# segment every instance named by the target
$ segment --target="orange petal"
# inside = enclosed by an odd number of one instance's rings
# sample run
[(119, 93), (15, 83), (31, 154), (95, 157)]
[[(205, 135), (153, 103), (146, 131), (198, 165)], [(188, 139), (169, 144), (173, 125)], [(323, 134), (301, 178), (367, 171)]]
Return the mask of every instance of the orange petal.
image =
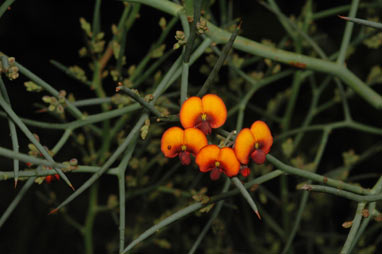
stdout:
[(200, 151), (200, 149), (207, 145), (208, 143), (207, 139), (204, 133), (200, 130), (196, 128), (187, 128), (184, 132), (184, 143), (187, 147), (187, 151), (195, 155)]
[(243, 128), (239, 133), (236, 138), (234, 148), (235, 153), (238, 160), (243, 164), (248, 164), (249, 160), (249, 156), (253, 149), (255, 141), (254, 137), (252, 133), (249, 128)]
[(221, 126), (225, 123), (227, 116), (227, 110), (225, 105), (222, 99), (218, 96), (214, 94), (208, 94), (204, 96), (203, 95), (202, 102), (203, 108), (203, 112), (207, 114), (209, 122), (212, 128), (217, 128)]
[(196, 157), (195, 161), (197, 165), (198, 165), (201, 172), (207, 172), (211, 170), (213, 168), (215, 168), (215, 163), (217, 160), (219, 155), (220, 149), (218, 146), (214, 145), (208, 145), (206, 146), (200, 150)]
[(259, 142), (262, 146), (261, 145), (261, 150), (266, 154), (268, 153), (273, 143), (273, 138), (270, 130), (266, 123), (262, 121), (255, 121), (252, 125), (250, 129), (255, 139), (255, 142)]
[(184, 132), (182, 128), (176, 127), (171, 127), (164, 132), (161, 139), (161, 149), (163, 153), (166, 157), (173, 158), (178, 155), (179, 151), (181, 151), (181, 147), (183, 143)]
[(181, 108), (180, 113), (180, 120), (182, 125), (185, 129), (187, 128), (194, 127), (198, 121), (199, 121), (202, 114), (202, 102), (200, 98), (195, 96), (191, 97), (184, 102)]
[(221, 164), (221, 167), (226, 175), (230, 177), (234, 176), (238, 174), (240, 169), (240, 164), (237, 158), (233, 149), (231, 148), (225, 147), (220, 150), (220, 153), (218, 159)]

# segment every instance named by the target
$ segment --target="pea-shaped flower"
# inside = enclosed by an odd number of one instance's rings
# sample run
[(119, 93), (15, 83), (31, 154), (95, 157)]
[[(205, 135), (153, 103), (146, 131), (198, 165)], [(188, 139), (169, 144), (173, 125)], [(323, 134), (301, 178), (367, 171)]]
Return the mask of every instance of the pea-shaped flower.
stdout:
[(268, 154), (271, 147), (273, 143), (273, 138), (270, 130), (266, 123), (262, 121), (255, 121), (252, 125), (250, 129), (246, 128), (242, 129), (237, 136), (234, 147), (235, 152), (238, 160), (243, 164), (248, 164), (250, 155), (255, 163), (259, 164), (263, 164), (266, 158), (266, 154)]
[(181, 108), (180, 113), (180, 119), (181, 123), (184, 128), (188, 128), (193, 127), (198, 128), (204, 132), (208, 136), (211, 132), (211, 128), (218, 128), (224, 124), (226, 120), (227, 116), (227, 111), (224, 103), (222, 99), (218, 96), (214, 94), (208, 94), (200, 98), (195, 96), (188, 99), (184, 102)]
[(215, 145), (207, 145), (199, 151), (196, 157), (195, 161), (199, 168), (201, 172), (207, 172), (211, 171), (210, 176), (212, 180), (217, 180), (222, 172), (229, 177), (234, 176), (238, 174), (240, 168), (240, 164), (236, 157), (233, 149), (228, 147), (220, 148)]
[(171, 127), (164, 132), (161, 139), (161, 149), (163, 153), (166, 157), (173, 158), (179, 155), (180, 160), (183, 165), (189, 165), (191, 161), (190, 154), (196, 155), (202, 147), (207, 146), (207, 139), (204, 133), (198, 129), (194, 128), (189, 128), (184, 130), (178, 127)]

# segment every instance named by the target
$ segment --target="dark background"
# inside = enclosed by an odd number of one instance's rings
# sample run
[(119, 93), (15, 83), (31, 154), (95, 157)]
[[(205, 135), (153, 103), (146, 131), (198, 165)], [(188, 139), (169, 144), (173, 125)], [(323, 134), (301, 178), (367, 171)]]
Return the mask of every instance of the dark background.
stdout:
[[(94, 1), (51, 1), (47, 0), (25, 1), (18, 0), (12, 5), (11, 10), (6, 12), (0, 20), (0, 51), (10, 56), (14, 56), (18, 62), (26, 67), (59, 90), (64, 89), (75, 94), (77, 99), (90, 98), (88, 89), (78, 82), (72, 80), (48, 62), (53, 59), (67, 66), (75, 64), (85, 66), (87, 61), (78, 57), (78, 51), (85, 43), (85, 36), (80, 26), (79, 18), (83, 17), (91, 24)], [(42, 185), (33, 187), (23, 199), (14, 213), (0, 230), (0, 244), (2, 253), (80, 253), (83, 247), (80, 234), (64, 222), (59, 216), (46, 216), (53, 205), (41, 202), (38, 197), (43, 193), (56, 193), (58, 201), (62, 200), (70, 194), (71, 190), (52, 185)], [(257, 41), (265, 38), (277, 41), (285, 34), (278, 20), (269, 12), (254, 1), (240, 0), (234, 3), (234, 17), (242, 17), (243, 21), (242, 35)], [(135, 24), (129, 34), (126, 52), (128, 65), (135, 63), (145, 54), (151, 43), (161, 33), (157, 23), (161, 13), (143, 5), (140, 12), (141, 17)], [(333, 164), (332, 158), (340, 158), (342, 150), (355, 147), (356, 152), (360, 152), (374, 142), (373, 137), (348, 130), (343, 130), (331, 136), (324, 158)], [(23, 83), (26, 79), (22, 76), (14, 81), (5, 80), (14, 110), (21, 116), (45, 120), (50, 119), (45, 115), (36, 113), (32, 103), (41, 100), (40, 96), (26, 92)], [(371, 50), (361, 45), (359, 50), (349, 59), (348, 65), (361, 79), (365, 79), (371, 65), (381, 64), (382, 54), (381, 50)], [(317, 22), (317, 28), (327, 34), (325, 46), (328, 55), (339, 48), (345, 23), (334, 16)], [(117, 239), (118, 228), (110, 215), (102, 214), (96, 221), (94, 232), (98, 231), (94, 239), (96, 253), (104, 253), (105, 242)], [(363, 122), (382, 127), (382, 119), (381, 114), (360, 99), (356, 97), (351, 104), (353, 116)], [(108, 39), (111, 35), (111, 25), (117, 23), (123, 9), (120, 1), (102, 1), (102, 28)], [(0, 182), (0, 214), (5, 210), (20, 188), (13, 189), (13, 180)], [(117, 193), (117, 182), (106, 175), (100, 182), (100, 200), (106, 201), (108, 193)], [(278, 1), (280, 9), (287, 15), (293, 14), (298, 15), (305, 1)], [(87, 192), (75, 200), (71, 205), (72, 213), (77, 215), (78, 221), (83, 221), (85, 215), (82, 209), (82, 204), (87, 202)], [(0, 146), (11, 147), (6, 119), (0, 118)], [(350, 3), (345, 1), (316, 1), (316, 11), (323, 10), (334, 6)], [(44, 134), (46, 142), (54, 144), (59, 136), (56, 132), (48, 131)], [(11, 161), (0, 157), (0, 170), (11, 170)], [(27, 152), (27, 141), (20, 136), (21, 152)], [(80, 176), (73, 179), (75, 185), (79, 186), (87, 177)], [(381, 162), (375, 156), (366, 165), (373, 167)], [(343, 200), (338, 200), (338, 209), (332, 209), (340, 215)], [(111, 82), (108, 91), (113, 91), (114, 87)], [(169, 44), (176, 42), (170, 35)], [(186, 222), (193, 223), (201, 218), (192, 221), (189, 217)], [(339, 109), (330, 114), (342, 114)], [(214, 10), (218, 12), (217, 4)], [(380, 86), (377, 91), (381, 92)], [(303, 106), (300, 111), (304, 112)]]

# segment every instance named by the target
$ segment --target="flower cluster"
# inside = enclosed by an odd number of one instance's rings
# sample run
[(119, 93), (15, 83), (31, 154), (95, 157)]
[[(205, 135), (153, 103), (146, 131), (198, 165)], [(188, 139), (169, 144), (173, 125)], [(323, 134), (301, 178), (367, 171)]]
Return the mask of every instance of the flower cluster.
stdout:
[(161, 150), (166, 157), (171, 158), (178, 156), (183, 165), (189, 165), (191, 162), (191, 154), (195, 157), (195, 161), (201, 172), (210, 172), (210, 179), (217, 180), (223, 172), (229, 177), (235, 176), (240, 172), (245, 177), (250, 173), (248, 165), (250, 157), (256, 164), (263, 164), (267, 154), (272, 146), (273, 140), (270, 130), (265, 122), (261, 121), (255, 121), (250, 128), (245, 128), (241, 130), (237, 136), (234, 144), (234, 148), (228, 147), (221, 148), (213, 144), (209, 144), (206, 135), (210, 135), (212, 129), (221, 127), (225, 123), (227, 116), (227, 109), (222, 99), (214, 94), (208, 94), (200, 98), (195, 96), (188, 99), (182, 105), (179, 116), (181, 124), (184, 129), (177, 127), (171, 127), (164, 132), (161, 139)]

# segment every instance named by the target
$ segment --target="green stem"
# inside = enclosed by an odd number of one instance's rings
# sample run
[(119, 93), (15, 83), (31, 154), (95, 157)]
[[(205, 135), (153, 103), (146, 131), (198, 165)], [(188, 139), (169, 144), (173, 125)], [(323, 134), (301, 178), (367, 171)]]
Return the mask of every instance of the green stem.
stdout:
[(352, 225), (350, 231), (343, 247), (340, 253), (341, 254), (350, 254), (350, 247), (351, 247), (360, 225), (362, 218), (362, 211), (364, 208), (366, 203), (362, 202), (358, 204), (355, 216), (352, 222)]
[[(136, 76), (136, 80), (133, 76), (140, 71), (136, 70), (136, 72), (135, 70), (131, 78), (133, 83), (133, 88), (135, 88), (137, 87), (149, 77), (151, 77), (155, 70), (156, 70), (165, 62), (163, 61), (167, 60), (175, 51), (171, 49), (166, 52), (156, 61), (151, 65), (147, 69), (143, 74), (139, 75)], [(149, 56), (150, 56), (151, 52), (148, 52)], [(151, 58), (148, 58), (147, 63), (148, 61)], [(138, 69), (139, 68), (139, 64), (137, 68)], [(141, 60), (144, 61), (144, 60), (145, 59)]]
[[(201, 242), (204, 238), (211, 226), (214, 220), (216, 219), (220, 212), (223, 206), (224, 202), (224, 200), (222, 200), (218, 202), (210, 218), (206, 224), (203, 228), (198, 237), (189, 251), (188, 254), (194, 254)], [(230, 184), (230, 182), (229, 178), (227, 178), (223, 188), (222, 193), (227, 192), (229, 188)]]
[[(55, 175), (57, 173), (53, 171), (48, 169), (44, 170), (43, 169), (41, 170), (28, 170), (20, 171), (19, 173), (19, 177), (23, 178), (40, 177), (51, 175)], [(60, 166), (66, 170), (70, 170), (71, 173), (96, 173), (101, 168), (97, 166), (87, 166), (81, 165), (77, 166), (74, 168), (64, 168), (68, 166), (61, 164), (57, 164)], [(12, 179), (15, 177), (14, 172), (10, 171), (0, 171), (0, 181), (9, 180), (7, 179)], [(105, 173), (110, 175), (117, 176), (118, 174), (118, 168), (111, 168)], [(49, 167), (49, 162), (45, 161), (47, 162), (44, 164), (43, 163), (39, 164), (34, 163), (34, 164), (39, 165), (48, 165)], [(55, 164), (56, 167), (58, 165), (56, 164)]]
[(108, 98), (93, 98), (80, 100), (73, 102), (73, 106), (74, 105), (78, 107), (86, 106), (90, 106), (97, 105), (105, 103), (110, 103), (112, 102), (112, 98), (110, 97), (106, 97)]
[(57, 154), (60, 149), (64, 146), (70, 137), (72, 133), (72, 130), (70, 129), (66, 129), (64, 132), (64, 133), (60, 139), (56, 144), (51, 150), (52, 154)]
[[(50, 63), (57, 68), (66, 74), (70, 77), (86, 85), (91, 86), (91, 82), (87, 80), (79, 79), (77, 75), (67, 67), (59, 62), (55, 60), (50, 60)], [(75, 103), (72, 104), (75, 105)]]
[(333, 179), (314, 173), (287, 165), (283, 163), (271, 155), (267, 153), (266, 159), (272, 164), (278, 168), (286, 173), (295, 175), (314, 181), (327, 184), (327, 185), (341, 189), (350, 191), (359, 194), (369, 194), (370, 190), (361, 187), (356, 185), (354, 185), (337, 180)]
[(92, 24), (92, 29), (93, 27), (92, 34), (92, 40), (95, 41), (95, 39), (96, 35), (100, 33), (101, 29), (101, 19), (100, 15), (101, 9), (101, 0), (96, 0), (94, 8)]
[[(188, 24), (184, 25), (188, 26), (190, 31), (187, 40), (186, 47), (185, 45), (184, 60), (183, 58), (184, 63), (188, 63), (190, 58), (194, 42), (196, 38), (196, 25), (198, 21), (199, 23), (200, 17), (201, 0), (192, 0), (190, 5), (188, 9), (186, 4), (186, 8), (186, 15), (190, 15), (187, 12), (193, 12), (193, 16), (191, 21), (191, 23), (189, 19)], [(186, 30), (185, 28), (184, 26), (184, 30)], [(187, 10), (189, 9), (190, 11)]]
[(338, 78), (335, 78), (334, 81), (336, 82), (339, 92), (341, 99), (342, 104), (344, 113), (344, 120), (350, 122), (352, 119), (350, 112), (350, 111), (346, 96), (343, 86), (341, 82)]
[(227, 9), (227, 4), (226, 0), (219, 0), (219, 4), (220, 16), (219, 14), (221, 21), (221, 25), (223, 25), (224, 27), (225, 23), (226, 25), (228, 21), (227, 12), (228, 14)]
[[(376, 202), (371, 202), (368, 207), (369, 215), (368, 217), (364, 219), (361, 225), (359, 230), (358, 230), (357, 234), (352, 242), (352, 244), (350, 248), (349, 249), (349, 253), (353, 252), (352, 251), (355, 247), (358, 241), (363, 234), (363, 233), (371, 220), (373, 218), (373, 214), (375, 210), (376, 206)], [(374, 186), (371, 192), (373, 193), (377, 193), (381, 192), (382, 186), (382, 177), (380, 177), (378, 181)]]
[[(316, 20), (325, 18), (331, 16), (338, 15), (341, 13), (343, 13), (350, 10), (351, 9), (351, 5), (349, 4), (345, 5), (335, 7), (318, 12), (313, 14), (313, 19)], [(358, 7), (363, 9), (366, 8), (371, 8), (380, 7), (382, 6), (380, 2), (376, 2), (374, 3), (360, 3)]]
[(356, 18), (348, 17), (338, 16), (343, 19), (354, 23), (363, 25), (371, 27), (377, 29), (382, 30), (382, 24), (380, 23), (367, 20)]
[(69, 203), (77, 197), (84, 191), (95, 183), (101, 175), (107, 171), (110, 167), (126, 149), (129, 145), (138, 135), (140, 129), (143, 125), (148, 116), (147, 114), (143, 114), (137, 122), (133, 129), (131, 130), (129, 134), (122, 143), (110, 157), (96, 173), (95, 173), (82, 185), (73, 193), (68, 197), (55, 209), (51, 211), (52, 214), (62, 207)]
[(97, 212), (97, 200), (99, 183), (98, 182), (94, 184), (93, 184), (90, 189), (89, 200), (88, 210), (85, 221), (84, 230), (83, 229), (84, 235), (84, 239), (85, 253), (88, 254), (92, 254), (94, 253), (93, 242), (93, 228), (95, 219)]
[[(308, 112), (301, 126), (302, 128), (306, 128), (311, 122), (316, 114), (317, 110), (317, 107), (321, 93), (323, 88), (326, 87), (332, 78), (333, 77), (327, 76), (324, 80), (319, 88), (312, 87), (312, 97), (310, 107)], [(298, 133), (298, 134), (294, 140), (293, 148), (295, 152), (297, 147), (298, 147), (305, 133), (301, 132), (302, 133)]]
[[(237, 36), (232, 47), (253, 55), (257, 55), (265, 58), (269, 58), (276, 61), (313, 70), (330, 74), (337, 76), (342, 79), (342, 80), (365, 100), (377, 109), (382, 109), (382, 97), (363, 82), (344, 66), (338, 64), (330, 61), (318, 59), (311, 57), (279, 49), (272, 48), (240, 36)], [(182, 10), (183, 7), (166, 0), (159, 1), (149, 0), (135, 0), (133, 1), (148, 5), (172, 15), (178, 15), (178, 12)], [(219, 28), (210, 23), (206, 23), (209, 29), (206, 35), (219, 44), (228, 42), (231, 36), (229, 32)]]
[[(211, 198), (209, 202), (204, 204), (197, 202), (190, 205), (184, 208), (164, 219), (147, 230), (141, 234), (134, 240), (124, 249), (122, 253), (126, 253), (133, 248), (138, 244), (147, 238), (155, 233), (162, 228), (190, 214), (206, 206), (224, 199), (231, 197), (240, 193), (241, 192), (237, 189), (231, 191), (217, 195)], [(251, 181), (244, 185), (246, 189), (249, 188), (256, 184), (260, 184), (264, 182), (268, 181), (284, 173), (277, 170), (270, 173), (264, 175)]]
[[(16, 65), (19, 69), (21, 73), (31, 80), (39, 85), (43, 88), (49, 93), (56, 97), (57, 99), (59, 96), (59, 92), (54, 88), (46, 82), (44, 81), (36, 75), (20, 64), (16, 62)], [(64, 99), (68, 109), (77, 119), (81, 119), (84, 117), (80, 110), (74, 106), (71, 102), (66, 99)]]
[[(102, 164), (106, 158), (109, 150), (111, 142), (111, 138), (109, 134), (110, 128), (110, 123), (109, 119), (104, 119), (103, 121), (102, 132), (102, 143), (101, 147), (98, 151), (98, 153), (97, 160), (99, 164)], [(103, 88), (102, 81), (101, 72), (101, 68), (100, 63), (96, 59), (94, 62), (93, 60), (94, 66), (94, 70), (93, 74), (92, 85), (94, 89), (97, 96), (97, 97), (101, 98), (105, 98), (106, 94)], [(102, 105), (101, 103), (102, 112), (105, 113), (109, 111), (110, 107), (111, 106), (107, 103), (103, 103)]]
[(327, 186), (306, 184), (301, 187), (302, 191), (303, 190), (321, 192), (326, 193), (345, 198), (359, 202), (373, 202), (377, 201), (382, 200), (382, 194), (366, 195), (360, 195), (339, 189)]
[(167, 37), (168, 34), (178, 21), (178, 17), (173, 17), (162, 32), (158, 40), (152, 45), (150, 49), (137, 66), (135, 70), (131, 76), (130, 75), (130, 79), (132, 82), (134, 87), (136, 87), (146, 78), (143, 76), (149, 76), (145, 73), (152, 73), (154, 69), (155, 70), (154, 66), (158, 67), (170, 54), (174, 52), (172, 49), (166, 54), (148, 68), (147, 70), (143, 75), (141, 74), (150, 60), (151, 59), (152, 51), (161, 45)]
[(282, 126), (283, 130), (288, 130), (296, 103), (300, 88), (304, 79), (303, 74), (301, 71), (296, 71), (294, 77), (292, 87), (291, 97), (289, 98), (289, 102), (287, 106), (285, 114), (282, 122)]
[(259, 89), (278, 80), (288, 76), (289, 75), (293, 73), (293, 70), (286, 70), (270, 76), (264, 78), (259, 81), (254, 80), (254, 79), (239, 69), (233, 66), (230, 67), (237, 73), (245, 80), (253, 86), (246, 92), (245, 97), (241, 99), (239, 104), (238, 105), (238, 110), (239, 110), (237, 123), (236, 128), (237, 131), (241, 130), (242, 128), (244, 117), (244, 112), (250, 99), (251, 99), (255, 92)]
[[(302, 194), (302, 196), (297, 214), (294, 220), (294, 224), (292, 229), (290, 233), (289, 234), (286, 244), (282, 253), (285, 254), (289, 251), (293, 241), (296, 235), (299, 228), (303, 213), (307, 204), (309, 194), (306, 192)], [(327, 144), (329, 135), (330, 133), (330, 129), (328, 128), (329, 129), (325, 129), (321, 139), (321, 142), (316, 153), (315, 159), (314, 159), (313, 163), (314, 167), (313, 171), (315, 172), (316, 171), (321, 160), (323, 155), (323, 153)]]
[[(33, 184), (37, 176), (41, 176), (39, 174), (44, 173), (42, 172), (41, 171), (41, 166), (39, 166), (34, 172), (28, 171), (22, 171), (20, 176), (23, 176), (23, 174), (35, 173), (35, 175), (31, 175), (29, 179), (28, 179), (19, 192), (0, 218), (0, 229), (2, 226), (9, 217), (23, 197)], [(13, 172), (0, 172), (0, 179), (1, 181), (4, 176), (4, 180), (8, 178), (7, 174)], [(56, 144), (55, 149), (56, 153), (57, 152), (62, 146)], [(45, 173), (52, 174), (52, 170), (45, 170), (44, 169)], [(15, 173), (12, 177), (16, 177)], [(33, 158), (35, 157), (29, 156)]]
[(214, 81), (217, 76), (219, 71), (223, 65), (233, 45), (235, 40), (237, 37), (240, 30), (241, 22), (236, 28), (234, 32), (231, 34), (229, 39), (225, 45), (222, 51), (222, 53), (219, 57), (207, 79), (204, 83), (202, 87), (199, 91), (197, 95), (197, 96), (201, 96), (205, 94), (208, 90), (208, 89)]
[(143, 99), (138, 93), (127, 87), (122, 87), (121, 90), (125, 92), (132, 98), (142, 106), (152, 113), (156, 116), (158, 117), (162, 117), (162, 114), (151, 104)]
[(176, 164), (172, 167), (154, 184), (150, 186), (143, 188), (140, 189), (136, 191), (131, 191), (127, 193), (127, 199), (131, 199), (137, 196), (143, 195), (152, 191), (160, 187), (163, 182), (171, 177), (175, 172), (175, 171), (179, 169), (181, 165), (179, 161), (177, 164)]
[[(118, 109), (112, 110), (107, 112), (91, 115), (87, 117), (82, 120), (76, 120), (72, 122), (64, 123), (54, 123), (42, 122), (29, 119), (25, 119), (21, 118), (22, 122), (28, 125), (45, 129), (53, 129), (62, 130), (71, 129), (73, 130), (82, 127), (87, 126), (93, 123), (104, 121), (105, 119), (109, 119), (124, 115), (128, 113), (133, 112), (141, 108), (141, 106), (137, 103)], [(96, 131), (97, 134), (101, 134), (100, 131)], [(6, 115), (0, 113), (0, 115)]]
[(188, 215), (193, 212), (194, 212), (203, 207), (202, 203), (198, 202), (186, 207), (171, 215), (157, 224), (153, 226), (144, 232), (140, 235), (125, 248), (122, 253), (126, 253), (139, 243), (141, 242), (156, 232), (160, 229)]
[(307, 193), (303, 193), (296, 216), (296, 217), (294, 220), (293, 228), (292, 229), (288, 236), (286, 243), (282, 252), (282, 254), (287, 254), (290, 249), (292, 245), (292, 243), (299, 228), (303, 213), (306, 207), (308, 200), (309, 196)]
[(123, 158), (118, 166), (118, 175), (119, 197), (119, 232), (119, 252), (122, 253), (125, 243), (125, 222), (126, 216), (125, 218), (126, 212), (126, 196), (125, 198), (126, 192), (126, 182), (125, 184), (126, 178), (125, 173), (128, 166), (128, 164), (133, 154), (137, 140), (134, 140), (127, 149), (125, 156)]
[(126, 16), (122, 17), (120, 23), (121, 25), (118, 30), (120, 31), (121, 35), (120, 39), (119, 37), (120, 49), (119, 54), (117, 60), (117, 64), (116, 68), (119, 76), (121, 77), (121, 73), (123, 62), (123, 57), (125, 54), (126, 45), (127, 39), (127, 34), (133, 24), (137, 18), (141, 5), (139, 4), (134, 4), (132, 9), (131, 12), (128, 12), (129, 6), (126, 7), (126, 12), (129, 13), (127, 20), (125, 22)]
[[(50, 155), (46, 150), (39, 142), (31, 132), (7, 103), (0, 96), (0, 105), (12, 120), (19, 128), (25, 135), (29, 140), (31, 142), (32, 142), (45, 159), (52, 163), (55, 163), (53, 159)], [(66, 183), (69, 187), (73, 189), (73, 187), (69, 180), (60, 168), (55, 168), (52, 169), (54, 169)]]
[(242, 195), (246, 200), (259, 219), (261, 220), (261, 217), (258, 211), (258, 209), (254, 201), (251, 196), (246, 189), (239, 179), (238, 180), (237, 176), (235, 176), (231, 178), (232, 181), (239, 190)]
[(116, 136), (119, 131), (126, 126), (126, 122), (130, 119), (131, 119), (129, 115), (124, 115), (119, 118), (118, 119), (111, 130), (109, 135), (110, 135), (112, 139)]
[[(288, 183), (288, 179), (286, 175), (281, 175), (280, 178), (280, 185), (279, 183), (280, 189), (281, 206), (282, 220), (282, 225), (284, 232), (288, 232), (290, 228), (290, 222), (289, 218), (290, 216), (287, 207), (289, 203), (289, 196)], [(287, 243), (284, 249), (284, 251), (287, 247), (289, 248), (288, 244)], [(288, 239), (291, 239), (290, 234), (288, 234)], [(285, 239), (283, 239), (285, 242), (286, 237)], [(287, 237), (287, 235), (284, 236)]]
[[(193, 53), (190, 59), (190, 65), (192, 64), (205, 52), (206, 48), (210, 46), (211, 42), (211, 40), (207, 38), (208, 39), (205, 39)], [(180, 64), (179, 62), (179, 64), (178, 69), (174, 71), (175, 73), (171, 76), (165, 89), (167, 89), (169, 85), (170, 85), (177, 79), (178, 79), (181, 74), (181, 68), (179, 68)]]
[(166, 74), (158, 85), (156, 89), (153, 94), (153, 98), (154, 97), (152, 102), (154, 102), (158, 99), (164, 89), (165, 91), (167, 87), (171, 85), (172, 81), (176, 80), (179, 77), (180, 73), (180, 71), (178, 75), (177, 74), (178, 69), (181, 65), (182, 59), (182, 56), (179, 56), (167, 72)]
[(7, 220), (14, 210), (26, 193), (34, 183), (35, 177), (32, 177), (27, 180), (27, 181), (23, 186), (17, 195), (9, 205), (0, 218), (0, 228), (2, 227), (6, 220)]
[(15, 0), (6, 0), (2, 5), (1, 3), (0, 10), (0, 18), (1, 18), (3, 14), (7, 11)]
[[(55, 209), (50, 212), (53, 213), (62, 207), (68, 204), (78, 196), (96, 181), (104, 172), (110, 168), (110, 167), (118, 158), (125, 150), (130, 143), (139, 133), (139, 131), (145, 122), (148, 117), (148, 114), (143, 114), (136, 123), (136, 124), (127, 137), (111, 156), (103, 165), (99, 171), (92, 175), (84, 184), (68, 197)], [(171, 84), (175, 79), (179, 77), (180, 73), (176, 73), (176, 70), (180, 67), (181, 57), (179, 57), (170, 69), (163, 78), (159, 85), (157, 87), (153, 94), (154, 98), (150, 103), (153, 105), (158, 98)], [(210, 42), (206, 39), (193, 54), (191, 57), (191, 62), (195, 61), (204, 51), (206, 46), (204, 42)]]
[[(281, 12), (280, 11), (276, 5), (272, 7), (267, 5), (263, 2), (260, 3), (269, 10), (276, 14), (283, 25), (286, 29), (289, 35), (293, 38), (295, 43), (297, 46), (295, 47), (297, 52), (301, 54), (302, 48), (300, 35), (306, 42), (308, 42), (316, 53), (323, 59), (327, 59), (327, 57), (325, 53), (319, 46), (306, 32), (308, 26), (311, 21), (311, 17), (308, 15), (305, 16), (304, 25), (304, 30), (301, 29), (286, 16)], [(274, 0), (270, 1), (268, 2), (274, 2), (272, 1)]]
[(188, 85), (189, 67), (189, 63), (187, 62), (183, 62), (182, 67), (181, 83), (180, 90), (180, 105), (182, 105), (186, 99), (187, 97)]
[[(346, 53), (350, 42), (352, 32), (354, 25), (355, 24), (351, 22), (347, 22), (346, 25), (340, 49), (338, 58), (337, 59), (337, 64), (342, 65), (343, 65), (346, 57)], [(354, 18), (356, 14), (358, 8), (359, 2), (359, 0), (352, 0), (351, 7), (349, 14), (349, 18), (350, 17)]]
[[(18, 140), (17, 131), (14, 123), (9, 119), (8, 122), (9, 127), (13, 151), (15, 152), (19, 152), (19, 144)], [(7, 103), (11, 106), (10, 98), (9, 97), (4, 83), (1, 77), (0, 78), (0, 97), (2, 96)], [(19, 160), (15, 159), (13, 159), (13, 168), (15, 175), (14, 179), (15, 187), (17, 186), (19, 170)]]
[(315, 131), (322, 130), (328, 128), (333, 129), (331, 130), (342, 128), (348, 128), (357, 130), (371, 134), (382, 136), (382, 129), (373, 127), (374, 126), (370, 126), (353, 121), (349, 122), (345, 121), (338, 121), (340, 122), (335, 122), (328, 124), (320, 124), (303, 127), (291, 130), (283, 133), (276, 137), (275, 140), (279, 140), (294, 134), (302, 132), (311, 131)]

